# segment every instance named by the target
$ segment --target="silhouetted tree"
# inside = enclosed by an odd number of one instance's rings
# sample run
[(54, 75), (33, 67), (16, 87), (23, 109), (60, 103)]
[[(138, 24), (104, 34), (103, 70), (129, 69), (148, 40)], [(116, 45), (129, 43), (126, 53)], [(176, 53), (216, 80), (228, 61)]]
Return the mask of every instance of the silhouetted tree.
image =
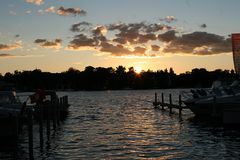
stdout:
[(232, 70), (222, 70), (208, 71), (204, 68), (195, 68), (190, 72), (182, 73), (177, 76), (172, 68), (163, 70), (159, 70), (155, 72), (150, 70), (143, 71), (139, 74), (135, 73), (134, 68), (130, 67), (127, 72), (125, 67), (120, 65), (116, 69), (99, 67), (95, 68), (91, 66), (87, 66), (84, 71), (80, 71), (71, 67), (67, 71), (59, 73), (42, 72), (39, 68), (32, 71), (14, 71), (14, 73), (7, 72), (3, 77), (0, 73), (0, 80), (4, 81), (8, 83), (13, 84), (15, 88), (20, 90), (27, 91), (33, 91), (38, 88), (51, 89), (58, 89), (89, 90), (95, 90), (118, 89), (148, 89), (157, 88), (196, 87), (210, 87), (215, 80), (229, 80), (231, 81), (238, 78), (238, 75)]

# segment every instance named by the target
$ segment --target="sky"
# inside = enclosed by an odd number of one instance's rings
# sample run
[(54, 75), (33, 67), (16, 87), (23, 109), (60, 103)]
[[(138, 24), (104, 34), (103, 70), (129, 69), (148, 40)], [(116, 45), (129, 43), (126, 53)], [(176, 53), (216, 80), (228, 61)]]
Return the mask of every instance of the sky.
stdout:
[(194, 68), (206, 68), (207, 70), (224, 69), (233, 69), (233, 62), (231, 44), (231, 34), (240, 32), (239, 10), (240, 0), (138, 0), (25, 0), (1, 0), (0, 9), (0, 72), (3, 76), (6, 72), (22, 71), (27, 70), (39, 69), (50, 72), (60, 72), (65, 71), (72, 67), (79, 70), (84, 70), (86, 66), (101, 67), (115, 67), (122, 65), (128, 68), (132, 66), (136, 69), (145, 70), (149, 69), (154, 71), (172, 67), (176, 73), (182, 73), (190, 71)]

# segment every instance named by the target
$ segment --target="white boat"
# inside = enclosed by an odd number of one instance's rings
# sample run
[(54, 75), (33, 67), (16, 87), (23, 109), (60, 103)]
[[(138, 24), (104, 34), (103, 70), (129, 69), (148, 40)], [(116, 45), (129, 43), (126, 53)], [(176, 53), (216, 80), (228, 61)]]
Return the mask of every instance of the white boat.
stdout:
[(19, 125), (19, 120), (21, 113), (23, 105), (20, 101), (16, 95), (16, 93), (12, 91), (1, 91), (0, 94), (0, 131), (1, 129), (0, 136), (1, 138), (8, 137), (16, 137), (18, 133)]
[[(211, 89), (201, 89), (191, 90), (190, 95), (188, 92), (188, 97), (187, 99), (183, 101), (188, 108), (196, 115), (201, 117), (205, 116), (209, 117), (220, 118), (225, 123), (233, 123), (232, 120), (235, 123), (240, 123), (240, 85), (239, 81), (235, 81), (230, 85), (221, 85), (221, 81), (216, 81)], [(186, 92), (182, 94), (186, 97)]]

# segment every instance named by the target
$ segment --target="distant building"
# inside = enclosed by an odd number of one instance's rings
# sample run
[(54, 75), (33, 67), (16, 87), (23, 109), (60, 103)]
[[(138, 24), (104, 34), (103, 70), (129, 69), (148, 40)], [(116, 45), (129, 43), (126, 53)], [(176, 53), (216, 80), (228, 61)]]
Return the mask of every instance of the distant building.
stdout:
[(232, 44), (233, 58), (235, 70), (238, 75), (240, 75), (240, 33), (236, 33), (232, 34)]

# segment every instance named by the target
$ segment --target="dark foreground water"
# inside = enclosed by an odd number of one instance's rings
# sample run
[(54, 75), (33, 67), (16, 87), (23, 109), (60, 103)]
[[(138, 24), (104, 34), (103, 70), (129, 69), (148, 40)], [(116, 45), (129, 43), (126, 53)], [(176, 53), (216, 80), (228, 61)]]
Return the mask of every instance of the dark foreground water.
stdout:
[[(51, 136), (50, 140), (44, 142), (44, 149), (40, 149), (39, 141), (38, 126), (34, 126), (34, 158), (47, 160), (56, 159), (64, 160), (95, 159), (190, 159), (240, 159), (240, 130), (226, 128), (220, 125), (210, 124), (208, 122), (196, 121), (190, 111), (184, 111), (181, 120), (176, 113), (170, 116), (167, 111), (163, 112), (162, 111), (153, 109), (152, 103), (146, 102), (154, 100), (154, 90), (146, 91), (114, 91), (92, 92), (61, 92), (60, 95), (68, 95), (70, 105), (68, 118), (60, 125), (56, 132), (51, 132)], [(28, 143), (26, 128), (20, 136), (17, 150), (13, 151), (0, 151), (0, 159), (18, 159), (23, 160), (28, 159)], [(157, 92), (174, 93), (175, 100), (180, 90), (157, 90)]]

